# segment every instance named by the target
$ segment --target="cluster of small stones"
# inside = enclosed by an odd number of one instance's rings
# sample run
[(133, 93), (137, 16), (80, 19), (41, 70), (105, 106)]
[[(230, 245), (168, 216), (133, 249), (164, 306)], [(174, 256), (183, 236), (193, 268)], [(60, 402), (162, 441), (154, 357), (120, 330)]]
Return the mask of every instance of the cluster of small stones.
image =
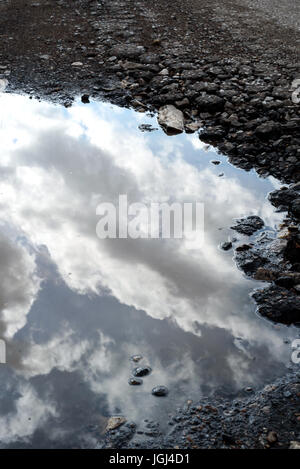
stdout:
[(233, 400), (224, 400), (217, 397), (209, 398), (204, 398), (199, 402), (187, 401), (184, 407), (177, 409), (176, 413), (171, 415), (168, 422), (169, 431), (162, 432), (158, 422), (145, 420), (137, 424), (129, 422), (113, 431), (107, 433), (105, 439), (99, 443), (98, 448), (161, 448), (172, 448), (176, 449), (191, 448), (226, 448), (245, 449), (249, 448), (268, 449), (300, 449), (300, 434), (299, 430), (300, 420), (299, 406), (300, 398), (300, 384), (297, 372), (292, 372), (287, 376), (257, 392), (252, 388), (246, 388), (244, 397), (238, 397)]
[[(129, 385), (134, 386), (139, 386), (143, 384), (143, 380), (142, 377), (145, 377), (151, 374), (152, 370), (150, 366), (146, 365), (141, 365), (139, 366), (134, 368), (132, 372), (133, 377), (132, 375), (128, 381)], [(152, 395), (159, 397), (163, 397), (168, 395), (168, 388), (162, 385), (156, 385), (152, 390)], [(130, 360), (135, 363), (139, 363), (143, 358), (141, 355), (133, 355)]]
[[(60, 0), (57, 4), (58, 13), (54, 18), (45, 16), (50, 4), (43, 7), (43, 32), (36, 36), (31, 55), (25, 51), (7, 59), (12, 42), (8, 36), (3, 39), (3, 52), (0, 56), (0, 73), (10, 81), (10, 85), (34, 93), (38, 90), (41, 96), (49, 96), (70, 105), (73, 96), (67, 97), (67, 90), (81, 92), (85, 89), (86, 103), (89, 96), (101, 98), (144, 112), (148, 110), (157, 111), (163, 106), (171, 104), (184, 113), (186, 132), (194, 131), (201, 126), (200, 138), (227, 155), (232, 163), (246, 170), (253, 168), (262, 176), (272, 175), (285, 182), (298, 182), (300, 173), (299, 105), (292, 100), (292, 84), (299, 76), (299, 65), (283, 60), (272, 60), (268, 46), (258, 54), (234, 56), (227, 54), (228, 34), (220, 25), (206, 22), (199, 33), (196, 29), (179, 41), (170, 40), (157, 18), (150, 29), (151, 17), (142, 1), (132, 5), (121, 0), (109, 2), (75, 2), (71, 13), (68, 2)], [(213, 55), (205, 42), (205, 37), (211, 46), (223, 40), (223, 55)], [(42, 10), (36, 2), (23, 15), (29, 17)], [(195, 52), (197, 44), (192, 45), (201, 32), (202, 52)], [(52, 37), (54, 26), (60, 29), (62, 38)], [(180, 19), (174, 14), (170, 20), (180, 29)], [(196, 27), (195, 21), (189, 18), (190, 29)], [(205, 32), (207, 27), (216, 28), (215, 32), (211, 30)], [(14, 66), (9, 63), (16, 59)]]
[(288, 213), (276, 237), (272, 236), (267, 232), (263, 231), (251, 242), (235, 245), (235, 259), (238, 265), (248, 276), (268, 283), (267, 287), (254, 292), (253, 297), (257, 303), (260, 314), (273, 321), (288, 324), (300, 325), (300, 183), (295, 183), (288, 187), (284, 187), (269, 194), (269, 200), (278, 210)]
[(266, 64), (258, 63), (254, 64), (247, 60), (222, 59), (218, 56), (203, 60), (196, 58), (191, 61), (182, 63), (158, 54), (148, 54), (138, 47), (129, 49), (130, 53), (126, 53), (126, 48), (113, 48), (112, 64), (109, 71), (120, 78), (120, 88), (126, 91), (125, 103), (140, 111), (150, 109), (155, 110), (170, 104), (181, 110), (184, 114), (186, 131), (190, 133), (193, 123), (196, 129), (201, 126), (200, 139), (217, 147), (219, 151), (229, 156), (230, 162), (244, 169), (249, 170), (254, 167), (260, 175), (265, 176), (271, 174), (287, 182), (299, 181), (300, 169), (299, 106), (291, 100), (291, 85), (296, 73), (296, 67), (284, 72), (272, 71)]

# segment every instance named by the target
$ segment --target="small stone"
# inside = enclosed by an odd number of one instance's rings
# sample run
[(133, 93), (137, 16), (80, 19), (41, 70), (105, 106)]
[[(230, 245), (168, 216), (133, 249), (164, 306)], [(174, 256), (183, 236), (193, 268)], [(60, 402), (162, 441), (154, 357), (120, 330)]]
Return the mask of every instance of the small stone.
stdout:
[(152, 389), (152, 395), (160, 397), (167, 396), (169, 392), (167, 388), (168, 387), (162, 386), (157, 386)]
[(143, 384), (143, 380), (141, 378), (135, 377), (131, 377), (128, 382), (130, 384), (128, 385), (135, 386), (141, 385)]
[(8, 80), (6, 79), (0, 79), (0, 92), (4, 91), (8, 84)]
[(131, 356), (130, 360), (136, 363), (138, 363), (141, 359), (142, 361), (143, 356), (141, 355), (137, 355), (139, 354)]
[(133, 375), (136, 377), (141, 377), (146, 376), (150, 374), (152, 370), (149, 366), (145, 366), (141, 367), (138, 367), (133, 370)]
[(275, 444), (273, 443), (277, 442), (278, 438), (276, 432), (272, 431), (270, 431), (267, 436), (267, 441), (271, 444)]
[(105, 431), (110, 431), (115, 429), (126, 423), (126, 419), (124, 417), (118, 416), (112, 416), (114, 417), (110, 417), (107, 423)]
[(211, 95), (207, 95), (205, 96), (197, 97), (196, 102), (200, 109), (200, 112), (212, 112), (221, 111), (224, 107), (225, 101), (224, 99), (217, 96)]
[(234, 437), (228, 434), (223, 434), (222, 437), (223, 440), (226, 445), (234, 445), (236, 443)]
[(223, 242), (221, 245), (221, 249), (224, 249), (222, 250), (227, 251), (231, 249), (232, 247), (232, 243), (230, 242)]
[(185, 125), (185, 129), (187, 133), (193, 133), (199, 130), (202, 126), (202, 122), (192, 122), (190, 123)]
[(278, 133), (279, 129), (279, 125), (276, 123), (272, 121), (271, 121), (264, 123), (257, 127), (255, 131), (255, 134), (259, 136), (260, 138), (264, 138), (266, 139), (273, 135), (275, 135)]
[(291, 207), (291, 211), (294, 216), (298, 218), (300, 218), (300, 198), (298, 198), (292, 202)]
[(169, 72), (167, 68), (163, 69), (159, 72), (159, 75), (164, 76), (168, 76), (169, 74)]
[(230, 227), (232, 229), (242, 234), (249, 235), (251, 235), (260, 229), (264, 226), (264, 222), (263, 221), (260, 217), (256, 216), (252, 215), (254, 216), (248, 216), (248, 217), (237, 220), (237, 221), (236, 225)]
[(292, 277), (286, 276), (281, 276), (275, 280), (275, 284), (282, 287), (286, 288), (290, 288), (292, 287), (294, 283), (294, 279)]
[(74, 67), (79, 67), (83, 66), (83, 63), (81, 62), (74, 62), (70, 65)]
[(158, 121), (159, 124), (168, 135), (174, 135), (182, 133), (184, 130), (184, 122), (183, 113), (173, 105), (167, 105), (159, 108)]
[(120, 59), (129, 59), (134, 60), (136, 59), (145, 52), (145, 48), (142, 46), (140, 46), (132, 44), (120, 44), (113, 47), (112, 46), (111, 53), (111, 57), (115, 56), (116, 57)]
[(290, 444), (289, 449), (298, 449), (299, 451), (300, 447), (300, 442), (296, 441), (291, 441)]
[(89, 99), (89, 95), (85, 94), (83, 95), (82, 95), (81, 99), (82, 103), (86, 104), (90, 103)]

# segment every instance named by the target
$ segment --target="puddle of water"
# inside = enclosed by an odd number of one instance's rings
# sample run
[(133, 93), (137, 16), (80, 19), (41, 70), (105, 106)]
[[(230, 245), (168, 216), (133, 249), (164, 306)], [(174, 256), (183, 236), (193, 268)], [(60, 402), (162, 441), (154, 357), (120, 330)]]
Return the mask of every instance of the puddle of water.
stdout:
[[(234, 218), (254, 214), (262, 216), (271, 231), (282, 220), (266, 199), (266, 194), (278, 185), (274, 179), (258, 179), (253, 172), (246, 173), (228, 164), (225, 159), (200, 142), (196, 135), (168, 137), (161, 131), (140, 132), (139, 124), (157, 124), (151, 117), (102, 103), (77, 104), (68, 109), (19, 96), (4, 94), (0, 97), (0, 209), (1, 308), (0, 335), (7, 343), (7, 365), (1, 365), (0, 440), (5, 447), (94, 447), (101, 436), (107, 416), (121, 414), (137, 423), (147, 418), (159, 421), (163, 429), (169, 413), (189, 399), (196, 399), (217, 392), (232, 397), (248, 386), (259, 387), (285, 372), (290, 360), (291, 349), (287, 341), (296, 335), (294, 329), (271, 325), (257, 316), (249, 294), (258, 283), (245, 278), (233, 263), (232, 253), (219, 250), (219, 244), (236, 234), (229, 229)], [(130, 202), (195, 201), (205, 202), (205, 243), (201, 249), (187, 250), (182, 240), (140, 239), (98, 239), (96, 235), (96, 208), (99, 202), (116, 202), (120, 194), (127, 194)], [(129, 386), (128, 381), (133, 366), (129, 357), (138, 353), (144, 357), (141, 364), (149, 364), (153, 370), (140, 387)], [(156, 385), (166, 385), (170, 391), (168, 398), (155, 398), (150, 391)], [(217, 166), (210, 162), (217, 159), (222, 163)]]

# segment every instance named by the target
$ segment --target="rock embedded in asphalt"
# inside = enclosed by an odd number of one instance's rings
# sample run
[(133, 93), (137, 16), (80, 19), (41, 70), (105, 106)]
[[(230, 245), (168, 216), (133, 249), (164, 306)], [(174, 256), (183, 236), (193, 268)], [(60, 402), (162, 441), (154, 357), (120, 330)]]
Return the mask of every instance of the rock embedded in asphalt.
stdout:
[(272, 121), (271, 121), (263, 123), (256, 128), (255, 133), (258, 136), (262, 139), (266, 139), (271, 137), (271, 136), (279, 134), (280, 128), (280, 126), (276, 123)]
[(300, 218), (300, 199), (299, 197), (293, 201), (290, 208), (292, 215), (298, 219)]
[(147, 366), (140, 366), (142, 367), (138, 367), (133, 370), (133, 375), (136, 377), (141, 377), (146, 376), (150, 374), (152, 370), (151, 367)]
[(152, 389), (152, 395), (160, 397), (163, 397), (168, 395), (169, 391), (167, 387), (163, 386), (159, 385), (161, 386), (157, 386)]
[(182, 112), (173, 105), (162, 106), (159, 110), (158, 117), (158, 123), (163, 129), (167, 135), (174, 135), (182, 133), (184, 130), (184, 117)]
[(198, 97), (195, 101), (199, 108), (200, 112), (215, 112), (223, 110), (225, 104), (225, 100), (224, 99), (217, 96), (211, 95), (205, 95), (207, 96), (202, 96)]
[(111, 48), (110, 52), (111, 56), (115, 56), (120, 59), (136, 59), (140, 56), (145, 53), (145, 48), (142, 46), (140, 46), (132, 44), (120, 44)]
[(267, 439), (268, 443), (272, 444), (276, 443), (278, 439), (277, 434), (275, 431), (270, 431), (267, 436)]
[(248, 217), (237, 220), (236, 225), (230, 227), (232, 229), (242, 234), (248, 235), (252, 235), (253, 234), (264, 226), (264, 222), (263, 221), (259, 216), (254, 215), (252, 216), (248, 216)]

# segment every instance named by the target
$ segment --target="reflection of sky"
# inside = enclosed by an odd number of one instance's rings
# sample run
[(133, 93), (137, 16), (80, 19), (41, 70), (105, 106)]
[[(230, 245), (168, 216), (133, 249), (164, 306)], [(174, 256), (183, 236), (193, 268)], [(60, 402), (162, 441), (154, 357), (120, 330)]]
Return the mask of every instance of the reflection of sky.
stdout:
[[(144, 115), (104, 104), (76, 105), (67, 109), (18, 96), (2, 95), (0, 99), (0, 204), (1, 312), (0, 333), (8, 342), (8, 367), (0, 368), (6, 378), (0, 405), (0, 439), (4, 444), (41, 446), (74, 445), (90, 446), (96, 443), (91, 428), (103, 428), (103, 417), (118, 411), (137, 421), (149, 416), (159, 418), (187, 399), (217, 390), (232, 394), (249, 385), (259, 386), (283, 372), (290, 355), (289, 346), (283, 343), (283, 337), (294, 335), (292, 329), (274, 327), (257, 317), (248, 296), (255, 283), (245, 279), (233, 264), (232, 254), (218, 249), (219, 244), (234, 234), (229, 229), (233, 219), (244, 215), (259, 214), (271, 229), (281, 220), (264, 197), (276, 181), (258, 179), (254, 173), (246, 173), (229, 165), (223, 157), (204, 147), (195, 135), (169, 138), (160, 131), (141, 133), (137, 125), (153, 121)], [(196, 201), (205, 203), (205, 245), (201, 250), (187, 250), (183, 240), (98, 240), (95, 231), (97, 222), (96, 207), (100, 201), (116, 202), (119, 194), (128, 194), (129, 202), (163, 201), (167, 198), (181, 202)], [(141, 352), (154, 370), (139, 389), (127, 386), (130, 369), (129, 356)], [(167, 384), (170, 389), (169, 398), (161, 400), (151, 397), (150, 390), (155, 384)], [(214, 158), (223, 162), (218, 167), (210, 163)]]

